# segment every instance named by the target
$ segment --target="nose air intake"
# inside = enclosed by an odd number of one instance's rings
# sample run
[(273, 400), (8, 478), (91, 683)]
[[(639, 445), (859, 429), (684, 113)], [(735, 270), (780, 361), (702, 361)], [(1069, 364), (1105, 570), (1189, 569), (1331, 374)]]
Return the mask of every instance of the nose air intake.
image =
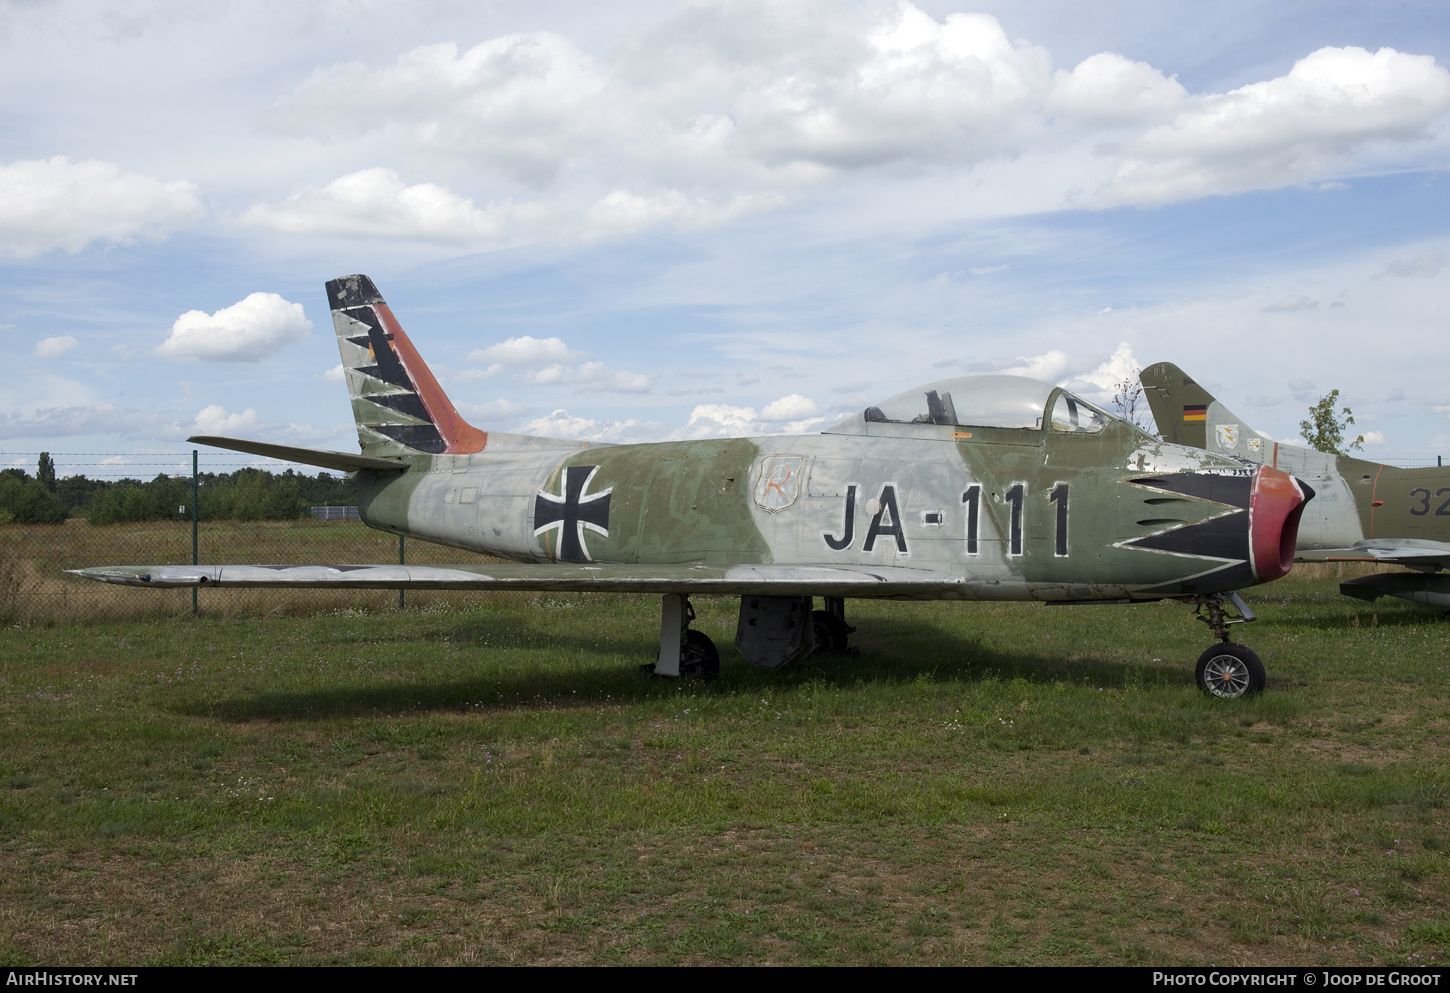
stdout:
[(1305, 506), (1315, 493), (1307, 484), (1284, 472), (1270, 466), (1260, 466), (1255, 475), (1249, 501), (1249, 527), (1251, 564), (1256, 580), (1268, 583), (1289, 573), (1294, 559), (1299, 524)]
[[(1153, 532), (1122, 543), (1127, 547), (1200, 559), (1208, 569), (1145, 591), (1169, 596), (1204, 595), (1239, 589), (1283, 577), (1292, 565), (1303, 506), (1314, 492), (1298, 479), (1270, 466), (1257, 466), (1251, 473), (1213, 468), (1131, 479), (1129, 483), (1141, 488), (1138, 505), (1132, 510), (1145, 516), (1137, 525), (1154, 528)], [(1198, 511), (1184, 513), (1189, 518), (1202, 514), (1196, 521), (1169, 522), (1176, 514), (1165, 514), (1158, 508), (1171, 508), (1181, 503), (1184, 509), (1197, 504)]]

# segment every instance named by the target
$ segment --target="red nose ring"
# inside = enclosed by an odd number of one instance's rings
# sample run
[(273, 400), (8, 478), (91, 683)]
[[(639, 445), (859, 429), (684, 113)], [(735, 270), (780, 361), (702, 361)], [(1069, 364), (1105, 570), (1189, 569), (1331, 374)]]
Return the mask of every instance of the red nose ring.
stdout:
[(1268, 582), (1279, 578), (1289, 573), (1294, 557), (1299, 523), (1305, 504), (1314, 496), (1313, 489), (1289, 474), (1270, 466), (1261, 466), (1255, 473), (1250, 499), (1249, 518), (1251, 566), (1258, 582)]

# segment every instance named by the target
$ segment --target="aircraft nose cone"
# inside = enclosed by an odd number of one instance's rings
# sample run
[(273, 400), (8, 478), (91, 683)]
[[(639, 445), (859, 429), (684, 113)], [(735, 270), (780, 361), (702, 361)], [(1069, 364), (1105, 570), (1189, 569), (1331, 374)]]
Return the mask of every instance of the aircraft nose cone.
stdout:
[(1258, 582), (1268, 582), (1279, 578), (1289, 573), (1294, 557), (1299, 523), (1305, 505), (1315, 494), (1308, 485), (1285, 472), (1269, 466), (1261, 466), (1255, 474), (1250, 497), (1249, 518), (1251, 565)]

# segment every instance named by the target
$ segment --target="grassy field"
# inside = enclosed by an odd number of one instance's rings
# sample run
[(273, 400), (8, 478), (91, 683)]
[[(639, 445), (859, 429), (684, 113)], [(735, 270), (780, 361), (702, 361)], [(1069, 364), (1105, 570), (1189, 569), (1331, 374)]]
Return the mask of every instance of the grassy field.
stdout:
[(709, 684), (648, 679), (635, 670), (653, 654), (658, 604), (650, 597), (493, 595), (397, 610), (319, 610), (308, 616), (161, 618), (68, 625), (15, 623), (0, 630), (0, 954), (5, 963), (996, 963), (1053, 964), (1442, 963), (1449, 952), (1450, 651), (1440, 613), (1395, 601), (1371, 605), (1338, 597), (1332, 578), (1283, 581), (1247, 595), (1262, 620), (1236, 632), (1267, 660), (1270, 690), (1252, 701), (1211, 702), (1192, 687), (1192, 663), (1209, 639), (1182, 606), (1066, 607), (851, 602), (860, 653), (763, 673), (733, 653), (734, 600), (697, 599), (701, 627), (723, 647), (722, 679)]

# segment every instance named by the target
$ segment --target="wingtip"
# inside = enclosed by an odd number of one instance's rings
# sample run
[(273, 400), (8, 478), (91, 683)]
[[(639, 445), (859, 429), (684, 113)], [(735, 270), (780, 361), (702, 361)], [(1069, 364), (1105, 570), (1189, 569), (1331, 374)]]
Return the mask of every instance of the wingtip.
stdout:
[(148, 585), (151, 579), (149, 567), (119, 566), (105, 566), (66, 570), (67, 573), (90, 580), (107, 583), (125, 585)]

